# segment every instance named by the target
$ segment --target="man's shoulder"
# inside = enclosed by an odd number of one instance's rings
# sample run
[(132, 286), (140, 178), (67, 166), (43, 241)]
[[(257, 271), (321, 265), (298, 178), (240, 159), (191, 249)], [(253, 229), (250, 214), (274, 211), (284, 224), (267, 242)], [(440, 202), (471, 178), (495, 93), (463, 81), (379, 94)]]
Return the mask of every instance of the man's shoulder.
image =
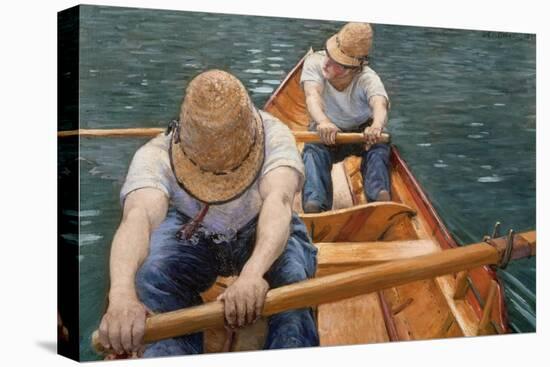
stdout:
[(323, 50), (318, 50), (320, 51), (314, 51), (310, 53), (306, 56), (306, 60), (318, 61), (322, 61), (322, 60), (326, 54), (327, 53)]
[(322, 67), (322, 63), (325, 55), (325, 51), (315, 51), (306, 56), (304, 60), (304, 69), (313, 68), (320, 68)]
[(290, 130), (286, 124), (285, 124), (276, 117), (269, 113), (263, 110), (259, 110), (260, 115), (262, 118), (263, 124), (266, 131), (267, 132), (274, 129), (278, 130), (282, 130), (286, 131), (290, 134), (291, 134)]
[(152, 147), (163, 150), (168, 150), (171, 138), (171, 134), (169, 135), (164, 134), (166, 133), (160, 133), (147, 142), (145, 145), (146, 146)]
[(265, 152), (266, 152), (264, 164), (262, 168), (262, 176), (266, 174), (273, 169), (282, 166), (287, 166), (296, 169), (302, 176), (304, 171), (303, 163), (293, 134), (289, 127), (274, 116), (264, 111), (260, 111), (264, 125), (265, 135)]
[(325, 55), (325, 51), (317, 51), (309, 54), (305, 57), (303, 65), (303, 69), (302, 73), (321, 73), (323, 61)]
[(259, 111), (262, 117), (265, 133), (267, 147), (268, 151), (274, 148), (279, 145), (280, 147), (285, 146), (296, 149), (296, 145), (294, 136), (292, 132), (288, 126), (276, 117), (265, 111)]
[(379, 77), (376, 71), (370, 67), (366, 65), (364, 65), (362, 70), (360, 74), (359, 73), (359, 78), (363, 79), (378, 78), (380, 78)]
[(166, 136), (163, 132), (150, 140), (138, 149), (135, 156), (138, 156), (142, 159), (168, 159), (168, 154), (169, 148), (171, 135)]

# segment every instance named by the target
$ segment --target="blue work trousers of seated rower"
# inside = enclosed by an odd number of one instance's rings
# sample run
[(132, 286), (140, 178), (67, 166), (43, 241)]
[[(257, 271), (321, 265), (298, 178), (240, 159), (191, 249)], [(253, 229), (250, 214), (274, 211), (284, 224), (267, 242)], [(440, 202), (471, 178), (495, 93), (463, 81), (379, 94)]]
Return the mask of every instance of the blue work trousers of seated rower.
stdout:
[[(257, 218), (248, 223), (230, 240), (209, 233), (201, 226), (189, 240), (178, 240), (175, 236), (176, 232), (189, 218), (171, 209), (166, 219), (154, 232), (151, 238), (150, 254), (138, 272), (136, 278), (136, 284), (140, 300), (155, 313), (172, 311), (178, 309), (202, 304), (200, 293), (211, 287), (219, 275), (224, 276), (237, 275), (251, 255), (255, 243)], [(297, 214), (292, 215), (290, 235), (284, 252), (273, 264), (265, 277), (271, 289), (301, 281), (314, 276), (316, 268), (316, 248), (312, 245), (305, 226)], [(319, 340), (312, 311), (310, 308), (279, 313), (268, 318), (268, 333), (264, 348), (271, 349), (318, 346)], [(174, 355), (197, 354), (203, 352), (203, 332), (161, 341), (148, 345), (143, 357), (152, 357)]]
[(388, 169), (389, 163), (390, 148), (389, 144), (374, 144), (368, 151), (364, 151), (364, 144), (354, 144), (331, 146), (315, 143), (305, 144), (302, 155), (305, 167), (305, 180), (302, 198), (302, 206), (307, 202), (316, 204), (322, 211), (331, 210), (333, 202), (333, 192), (331, 174), (332, 165), (341, 161), (351, 155), (361, 156), (362, 160), (360, 168), (363, 180), (363, 188), (368, 201), (375, 201), (381, 189), (390, 192), (390, 182)]

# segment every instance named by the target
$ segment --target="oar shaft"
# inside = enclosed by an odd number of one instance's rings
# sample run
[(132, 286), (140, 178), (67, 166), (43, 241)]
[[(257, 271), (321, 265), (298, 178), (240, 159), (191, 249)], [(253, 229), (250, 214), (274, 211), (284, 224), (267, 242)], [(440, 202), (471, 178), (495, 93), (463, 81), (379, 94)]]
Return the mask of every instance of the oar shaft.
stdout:
[[(85, 129), (62, 131), (58, 132), (58, 137), (68, 137), (72, 136), (89, 137), (153, 137), (165, 131), (165, 128), (129, 128), (127, 129)], [(364, 137), (362, 133), (337, 133), (336, 142), (338, 144), (361, 143), (365, 141)], [(293, 133), (297, 142), (310, 143), (317, 143), (321, 142), (319, 136), (316, 132), (302, 131), (295, 131)], [(382, 133), (381, 139), (380, 143), (389, 143), (391, 140), (391, 136), (387, 133)]]
[(153, 137), (165, 131), (165, 128), (126, 128), (124, 129), (86, 129), (72, 130), (62, 131), (58, 132), (58, 137), (80, 136), (81, 137)]
[[(364, 143), (365, 141), (364, 135), (361, 133), (338, 133), (336, 136), (336, 144)], [(295, 138), (297, 142), (310, 143), (317, 143), (321, 142), (319, 135), (315, 132), (303, 131), (294, 131), (293, 133)], [(391, 138), (390, 134), (386, 133), (382, 133), (380, 143), (391, 143)]]
[[(503, 248), (496, 248), (486, 243), (479, 243), (403, 260), (394, 261), (312, 279), (271, 290), (267, 294), (262, 315), (267, 316), (289, 310), (309, 307), (328, 302), (332, 302), (412, 282), (491, 264), (498, 264), (502, 256)], [(224, 321), (223, 302), (217, 301), (203, 305), (152, 316), (147, 319), (144, 342), (148, 343), (223, 325)], [(527, 244), (523, 243), (518, 251), (525, 256), (534, 255), (536, 246), (535, 242)], [(104, 351), (95, 332), (93, 336), (94, 348), (98, 351)]]

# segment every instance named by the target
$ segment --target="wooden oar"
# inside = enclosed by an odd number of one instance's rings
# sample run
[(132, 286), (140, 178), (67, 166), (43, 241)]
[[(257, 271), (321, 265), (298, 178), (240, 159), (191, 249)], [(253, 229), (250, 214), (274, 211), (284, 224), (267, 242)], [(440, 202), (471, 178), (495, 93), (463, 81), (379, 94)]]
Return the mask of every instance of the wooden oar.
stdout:
[[(263, 309), (262, 316), (268, 316), (288, 310), (309, 307), (324, 303), (332, 302), (412, 282), (491, 264), (499, 264), (505, 254), (507, 245), (505, 237), (491, 241), (493, 245), (483, 242), (426, 255), (356, 269), (313, 279), (274, 289), (268, 292)], [(220, 300), (202, 305), (152, 316), (147, 319), (144, 342), (149, 343), (160, 340), (191, 333), (210, 328), (221, 327), (224, 323), (224, 306)], [(535, 231), (515, 235), (510, 259), (515, 259), (536, 255)], [(108, 352), (101, 345), (96, 331), (91, 338), (94, 349), (100, 353)]]
[[(85, 129), (62, 131), (58, 132), (58, 137), (65, 137), (76, 136), (78, 135), (82, 137), (153, 137), (165, 131), (165, 128), (129, 128), (125, 129)], [(361, 143), (365, 141), (362, 133), (339, 133), (336, 137), (336, 144)], [(316, 132), (302, 131), (294, 131), (293, 133), (297, 142), (310, 143), (316, 143), (320, 142), (320, 138)], [(382, 133), (381, 139), (380, 143), (391, 143), (391, 136), (387, 133)]]
[[(362, 133), (338, 133), (336, 136), (336, 144), (363, 143), (366, 141)], [(310, 143), (319, 143), (320, 141), (319, 135), (315, 132), (303, 131), (293, 131), (294, 136), (297, 142)], [(391, 143), (391, 135), (388, 133), (382, 133), (381, 136), (380, 143)]]
[(160, 128), (133, 128), (111, 129), (82, 129), (74, 130), (58, 131), (58, 137), (65, 137), (76, 136), (78, 135), (82, 137), (153, 137), (165, 131), (167, 129), (158, 127)]

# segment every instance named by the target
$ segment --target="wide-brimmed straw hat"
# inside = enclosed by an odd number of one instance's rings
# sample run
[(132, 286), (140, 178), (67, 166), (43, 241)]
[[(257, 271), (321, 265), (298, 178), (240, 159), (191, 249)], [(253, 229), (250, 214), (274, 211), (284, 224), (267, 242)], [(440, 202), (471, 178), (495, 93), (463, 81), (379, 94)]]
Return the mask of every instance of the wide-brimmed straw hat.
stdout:
[(325, 46), (328, 56), (338, 63), (347, 66), (356, 67), (362, 65), (372, 46), (373, 32), (372, 27), (367, 23), (348, 23), (336, 34), (328, 39)]
[(237, 78), (226, 72), (219, 70), (211, 70), (197, 76), (188, 85), (180, 114), (180, 126), (174, 133), (170, 149), (172, 168), (179, 183), (190, 195), (203, 202), (210, 204), (220, 204), (234, 199), (250, 187), (259, 174), (264, 158), (264, 134), (262, 121), (245, 88)]

